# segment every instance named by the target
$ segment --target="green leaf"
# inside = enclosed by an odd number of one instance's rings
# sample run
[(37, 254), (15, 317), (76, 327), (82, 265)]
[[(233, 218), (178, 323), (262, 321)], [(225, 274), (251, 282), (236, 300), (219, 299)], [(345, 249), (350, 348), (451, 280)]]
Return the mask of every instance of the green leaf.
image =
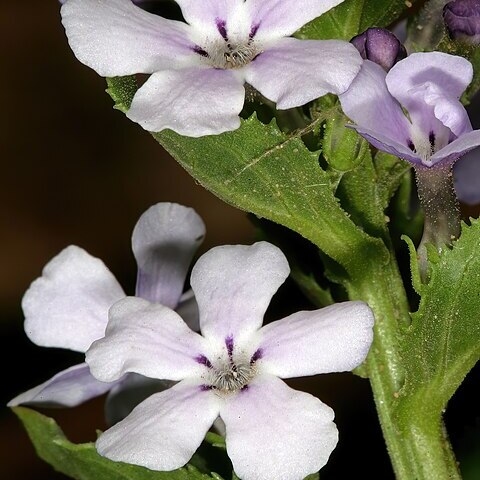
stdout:
[(351, 170), (362, 163), (366, 155), (369, 155), (369, 147), (367, 142), (353, 130), (345, 127), (348, 122), (348, 118), (342, 114), (335, 115), (335, 117), (328, 119), (325, 125), (325, 131), (322, 146), (322, 153), (331, 168), (342, 172)]
[(24, 407), (17, 407), (12, 409), (22, 422), (40, 458), (51, 465), (58, 471), (77, 480), (205, 480), (223, 480), (218, 475), (212, 476), (201, 473), (191, 465), (172, 472), (157, 472), (141, 467), (111, 461), (97, 454), (93, 443), (75, 444), (69, 441), (54, 420), (35, 411)]
[(385, 213), (391, 199), (401, 182), (405, 174), (409, 171), (410, 167), (407, 163), (391, 155), (385, 154), (377, 155), (373, 161), (368, 146), (364, 152), (362, 163), (352, 170), (343, 175), (336, 195), (341, 199), (342, 205), (350, 214), (352, 219), (368, 233), (374, 236), (388, 239), (387, 225), (389, 220)]
[(422, 296), (418, 311), (412, 315), (412, 324), (403, 339), (402, 355), (405, 366), (406, 377), (399, 401), (400, 408), (406, 416), (416, 411), (425, 413), (425, 409), (439, 415), (466, 375), (480, 358), (480, 222), (474, 219), (471, 226), (463, 225), (461, 235), (451, 249), (446, 248), (435, 258), (430, 258), (429, 283), (421, 286)]
[(411, 200), (417, 196), (413, 188), (414, 179), (412, 168), (403, 175), (400, 185), (390, 204), (388, 212), (391, 219), (390, 232), (394, 243), (398, 243), (397, 248), (401, 247), (399, 239), (404, 235), (408, 236), (412, 240), (414, 244), (418, 244), (422, 236), (424, 221), (424, 214), (423, 209), (414, 206), (414, 201)]
[(106, 91), (114, 101), (114, 108), (126, 113), (130, 107), (133, 98), (138, 88), (137, 82), (135, 76), (126, 76), (124, 77), (117, 77), (107, 78), (107, 85), (108, 87)]
[[(203, 186), (231, 205), (284, 226), (298, 233), (311, 242), (351, 274), (365, 275), (365, 270), (370, 265), (365, 263), (365, 258), (387, 263), (389, 253), (380, 239), (371, 237), (358, 227), (341, 207), (332, 187), (330, 175), (319, 166), (319, 152), (310, 152), (301, 139), (313, 131), (332, 115), (332, 111), (325, 111), (305, 128), (288, 135), (280, 131), (274, 121), (266, 125), (259, 121), (255, 115), (242, 121), (239, 129), (219, 135), (196, 138), (184, 137), (168, 130), (152, 134), (157, 141)], [(124, 110), (128, 108), (133, 97), (133, 77), (115, 77), (108, 80), (108, 92), (116, 102), (120, 102), (117, 107)]]
[(208, 136), (197, 139), (184, 137), (168, 130), (153, 135), (161, 144), (198, 182), (228, 203), (247, 211), (285, 226), (305, 237), (348, 270), (361, 268), (356, 257), (352, 258), (352, 252), (368, 249), (375, 254), (381, 252), (382, 245), (359, 229), (342, 209), (334, 195), (327, 173), (319, 165), (318, 153), (310, 152), (301, 140), (307, 129), (288, 136), (279, 131), (274, 122), (265, 125), (254, 116), (244, 121), (238, 130), (217, 136)]
[(207, 432), (205, 439), (205, 443), (206, 442), (214, 447), (226, 450), (226, 447), (225, 438), (213, 432)]
[(411, 275), (412, 285), (415, 291), (419, 295), (421, 295), (423, 290), (423, 283), (420, 276), (420, 271), (419, 264), (415, 247), (413, 241), (406, 235), (402, 235), (401, 239), (404, 240), (407, 245), (409, 251), (410, 257), (410, 269)]
[(387, 27), (393, 22), (408, 8), (412, 7), (415, 1), (395, 0), (347, 0), (336, 7), (306, 25), (299, 30), (296, 35), (298, 38), (313, 39), (343, 39), (348, 41), (354, 36), (364, 31), (370, 27)]
[(474, 68), (474, 76), (472, 81), (467, 90), (466, 94), (468, 99), (472, 99), (475, 94), (480, 90), (480, 47), (476, 46), (470, 53), (467, 57), (472, 64)]
[(291, 275), (293, 279), (303, 293), (310, 302), (317, 307), (324, 307), (334, 303), (330, 289), (321, 287), (315, 279), (312, 273), (306, 273), (297, 267), (292, 267)]

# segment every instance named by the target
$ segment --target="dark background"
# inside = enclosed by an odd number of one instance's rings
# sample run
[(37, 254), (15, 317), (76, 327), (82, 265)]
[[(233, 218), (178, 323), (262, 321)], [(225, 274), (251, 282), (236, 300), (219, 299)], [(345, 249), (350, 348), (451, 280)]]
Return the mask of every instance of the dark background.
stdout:
[[(0, 359), (2, 370), (1, 406), (22, 391), (37, 385), (62, 369), (81, 361), (80, 355), (59, 350), (39, 348), (29, 342), (24, 333), (20, 301), (24, 292), (49, 260), (68, 244), (77, 244), (105, 261), (129, 294), (134, 292), (135, 266), (130, 250), (130, 233), (139, 215), (157, 201), (174, 201), (194, 207), (205, 220), (208, 234), (202, 252), (214, 245), (226, 243), (252, 243), (255, 231), (244, 214), (226, 205), (196, 184), (158, 145), (149, 135), (112, 108), (112, 102), (104, 92), (105, 81), (76, 60), (68, 47), (59, 18), (59, 7), (56, 0), (3, 1), (0, 5), (1, 108), (0, 125), (1, 182), (0, 187)], [(291, 383), (317, 394), (325, 402), (335, 408), (341, 438), (329, 464), (322, 471), (322, 478), (348, 478), (351, 470), (358, 476), (387, 479), (393, 477), (383, 445), (367, 382), (350, 374), (323, 376)], [(40, 480), (63, 478), (37, 458), (27, 437), (15, 416), (6, 407), (0, 407), (0, 477), (5, 479)], [(478, 448), (474, 427), (479, 422), (474, 406), (480, 404), (472, 375), (450, 405), (447, 418), (452, 439), (461, 459), (468, 463)], [(95, 438), (95, 430), (103, 427), (103, 397), (75, 409), (44, 412), (56, 418), (73, 441), (88, 441)], [(277, 295), (274, 304), (275, 315), (306, 306), (294, 286), (288, 283)]]

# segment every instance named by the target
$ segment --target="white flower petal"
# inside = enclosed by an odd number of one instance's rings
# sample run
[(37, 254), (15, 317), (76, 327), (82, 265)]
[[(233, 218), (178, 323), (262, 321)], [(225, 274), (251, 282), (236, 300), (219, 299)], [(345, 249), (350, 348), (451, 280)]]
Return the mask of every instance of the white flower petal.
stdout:
[(226, 426), (226, 437), (227, 453), (232, 461), (235, 472), (243, 480), (302, 480), (308, 475), (316, 472), (325, 465), (338, 440), (337, 428), (333, 422), (334, 414), (332, 409), (310, 394), (293, 390), (277, 377), (266, 375), (256, 377), (246, 388), (235, 395), (228, 398), (221, 410), (220, 414)]
[(246, 68), (246, 81), (255, 88), (267, 98), (277, 103), (277, 108), (286, 109), (303, 105), (328, 93), (340, 94), (346, 91), (359, 71), (362, 63), (362, 59), (356, 48), (347, 42), (335, 40), (313, 41), (290, 38), (283, 38), (255, 58)]
[(259, 26), (256, 36), (259, 40), (266, 40), (288, 36), (292, 34), (305, 24), (318, 17), (345, 0), (249, 0), (244, 3), (254, 24), (260, 25)]
[(197, 67), (178, 70), (167, 70), (153, 74), (141, 88), (137, 91), (127, 115), (131, 120), (140, 124), (144, 129), (156, 132), (165, 129), (170, 129), (182, 135), (194, 137), (220, 133), (237, 129), (240, 125), (240, 120), (238, 116), (243, 107), (245, 93), (242, 80), (236, 71)]
[(434, 116), (456, 136), (460, 136), (468, 132), (472, 131), (472, 126), (467, 112), (462, 104), (456, 97), (443, 94), (441, 91), (435, 91), (435, 89), (427, 89), (424, 96), (425, 102), (433, 108)]
[(110, 319), (106, 330), (105, 337), (95, 342), (87, 352), (86, 359), (94, 376), (103, 381), (115, 381), (128, 372), (134, 372), (149, 377), (168, 380), (181, 380), (188, 376), (199, 374), (203, 368), (196, 358), (204, 352), (205, 341), (201, 336), (191, 330), (176, 312), (160, 304), (153, 304), (136, 297), (128, 297), (112, 306), (109, 315)]
[(34, 281), (23, 297), (22, 306), (25, 316), (25, 330), (28, 337), (39, 346), (66, 348), (83, 352), (97, 339), (103, 337), (108, 320), (108, 310), (113, 303), (126, 296), (115, 278), (102, 261), (90, 255), (80, 247), (70, 246), (65, 249), (46, 265), (40, 278)]
[(130, 415), (122, 421), (102, 434), (96, 442), (96, 448), (100, 454), (112, 460), (125, 462), (146, 467), (155, 470), (170, 471), (181, 467), (187, 463), (201, 443), (206, 433), (218, 415), (220, 399), (210, 390), (203, 389), (201, 384), (183, 381), (168, 390), (153, 395), (136, 407)]
[(462, 57), (451, 55), (441, 52), (422, 52), (412, 54), (398, 63), (387, 73), (386, 80), (388, 90), (408, 111), (417, 109), (417, 98), (411, 94), (411, 90), (428, 83), (450, 96), (459, 98), (473, 78), (473, 68), (469, 61)]
[(87, 364), (84, 363), (71, 367), (57, 374), (48, 381), (21, 394), (9, 402), (8, 406), (12, 407), (20, 405), (31, 405), (47, 407), (74, 407), (90, 399), (101, 395), (108, 391), (115, 386), (115, 383), (106, 383), (98, 381), (91, 375), (90, 370)]
[(138, 269), (136, 295), (149, 301), (159, 303), (173, 309), (177, 307), (182, 293), (186, 276), (193, 256), (205, 235), (205, 225), (195, 210), (173, 203), (160, 203), (151, 207), (141, 216), (134, 229), (132, 237), (132, 248), (137, 261)]
[(191, 27), (184, 23), (165, 19), (147, 12), (134, 5), (131, 0), (69, 0), (61, 8), (62, 20), (70, 46), (78, 59), (104, 77), (128, 75), (138, 73), (152, 73), (161, 69), (178, 67), (197, 62), (197, 55), (193, 49), (195, 45), (189, 38)]
[(386, 73), (382, 67), (373, 62), (365, 60), (359, 73), (347, 91), (339, 96), (343, 110), (347, 116), (357, 124), (395, 141), (407, 147), (410, 137), (410, 125), (399, 103), (395, 100), (387, 89), (385, 81)]
[(118, 381), (108, 394), (105, 404), (105, 414), (108, 425), (113, 425), (127, 417), (136, 406), (152, 395), (165, 390), (173, 386), (175, 382), (148, 378), (138, 374), (132, 373), (128, 373)]
[(466, 133), (449, 144), (431, 157), (431, 164), (433, 165), (442, 162), (452, 163), (470, 151), (480, 146), (480, 130), (473, 130), (473, 131)]
[(275, 246), (266, 242), (259, 242), (251, 246), (235, 245), (215, 247), (202, 256), (194, 266), (191, 277), (191, 284), (199, 307), (201, 331), (206, 339), (219, 339), (222, 343), (229, 337), (233, 337), (247, 336), (262, 325), (263, 317), (273, 295), (289, 275), (289, 265), (283, 253)]
[(297, 312), (281, 320), (268, 324), (259, 331), (261, 358), (259, 362), (259, 368), (282, 378), (288, 378), (313, 375), (323, 373), (349, 371), (360, 365), (365, 359), (373, 340), (373, 330), (374, 318), (372, 310), (364, 302), (343, 302), (318, 310)]
[[(185, 20), (197, 30), (201, 32), (205, 37), (210, 39), (218, 37), (221, 38), (217, 23), (222, 21), (226, 24), (228, 29), (233, 28), (238, 29), (240, 17), (245, 18), (245, 8), (243, 0), (175, 0), (180, 6)], [(248, 26), (243, 27), (248, 29)]]
[(383, 151), (391, 154), (415, 164), (422, 164), (422, 160), (418, 154), (405, 146), (390, 138), (368, 128), (362, 126), (352, 125), (348, 125), (348, 127), (353, 129), (363, 137), (376, 148)]

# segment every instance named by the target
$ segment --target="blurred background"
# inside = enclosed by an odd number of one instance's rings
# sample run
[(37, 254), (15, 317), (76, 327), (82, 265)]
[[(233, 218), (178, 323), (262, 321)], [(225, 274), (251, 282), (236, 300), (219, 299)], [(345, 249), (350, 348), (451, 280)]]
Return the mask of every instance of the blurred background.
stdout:
[[(146, 132), (112, 108), (112, 102), (105, 92), (105, 81), (75, 59), (68, 46), (60, 21), (58, 1), (23, 0), (0, 2), (0, 31), (2, 114), (0, 118), (0, 266), (0, 326), (2, 378), (0, 393), (0, 477), (21, 480), (51, 480), (64, 478), (38, 459), (20, 423), (4, 405), (17, 394), (44, 381), (60, 370), (81, 361), (81, 355), (59, 350), (38, 348), (29, 341), (23, 331), (23, 317), (20, 304), (23, 293), (50, 259), (69, 244), (79, 245), (105, 262), (128, 293), (133, 293), (136, 272), (130, 245), (131, 231), (140, 214), (157, 201), (173, 201), (194, 207), (204, 219), (208, 233), (201, 252), (215, 245), (227, 243), (252, 243), (256, 233), (245, 214), (228, 206), (203, 189), (176, 164)], [(350, 468), (358, 477), (393, 478), (375, 414), (368, 382), (349, 374), (324, 376), (291, 383), (315, 394), (335, 409), (341, 437), (331, 461), (322, 472), (322, 479), (350, 477)], [(480, 420), (474, 407), (480, 404), (474, 378), (478, 373), (471, 375), (449, 406), (447, 420), (453, 443), (462, 462), (472, 462), (479, 444), (475, 436)], [(96, 429), (105, 429), (102, 397), (75, 409), (42, 411), (57, 420), (70, 439), (77, 442), (94, 440)], [(308, 306), (293, 285), (287, 282), (276, 296), (270, 316), (277, 317)]]

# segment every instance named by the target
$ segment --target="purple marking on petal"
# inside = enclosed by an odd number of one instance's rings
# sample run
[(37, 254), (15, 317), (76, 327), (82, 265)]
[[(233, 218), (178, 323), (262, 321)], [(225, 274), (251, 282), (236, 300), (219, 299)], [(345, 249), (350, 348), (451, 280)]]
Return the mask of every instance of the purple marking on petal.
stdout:
[(257, 24), (252, 24), (251, 29), (249, 35), (250, 40), (252, 40), (256, 34), (260, 26), (260, 23), (255, 23)]
[(410, 140), (408, 140), (407, 143), (409, 149), (413, 152), (415, 152), (416, 149), (414, 143)]
[(234, 345), (233, 336), (230, 336), (225, 339), (225, 344), (227, 348), (228, 356), (229, 354), (230, 359), (232, 358)]
[(244, 385), (241, 389), (241, 391), (244, 391), (249, 389), (249, 385), (247, 384), (248, 385)]
[(216, 18), (216, 25), (219, 32), (225, 41), (228, 41), (228, 38), (226, 26), (226, 21), (219, 18)]
[(252, 356), (250, 362), (251, 366), (252, 365), (257, 361), (263, 357), (263, 350), (260, 348), (256, 350), (256, 351)]
[(435, 134), (432, 130), (429, 135), (429, 141), (432, 151), (436, 150), (435, 149)]
[[(207, 52), (199, 46), (197, 45), (196, 44), (193, 48), (193, 51), (198, 54), (204, 57), (209, 57), (209, 56), (208, 52)], [(199, 240), (203, 237), (199, 237), (200, 238), (195, 240)]]
[(200, 390), (203, 391), (209, 391), (213, 389), (215, 389), (216, 388), (212, 385), (211, 385), (204, 384), (200, 386)]
[(203, 365), (209, 368), (213, 368), (213, 367), (211, 363), (207, 357), (204, 355), (202, 354), (198, 356), (195, 359), (198, 363)]

